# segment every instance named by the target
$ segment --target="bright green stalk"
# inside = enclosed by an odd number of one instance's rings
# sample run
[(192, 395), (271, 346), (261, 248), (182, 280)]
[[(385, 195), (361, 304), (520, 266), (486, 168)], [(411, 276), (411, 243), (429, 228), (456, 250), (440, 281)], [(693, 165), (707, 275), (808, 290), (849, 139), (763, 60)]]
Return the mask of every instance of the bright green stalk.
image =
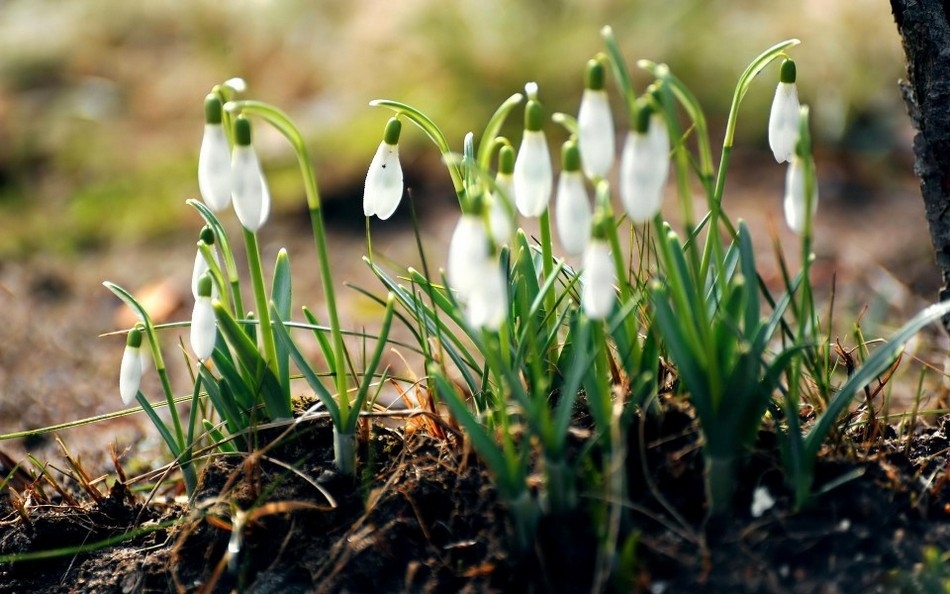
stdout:
[(260, 320), (260, 332), (266, 363), (276, 377), (279, 377), (277, 353), (264, 282), (260, 251), (256, 233), (244, 229), (244, 235), (251, 281)]
[(334, 353), (334, 377), (341, 410), (341, 416), (345, 424), (350, 413), (343, 337), (336, 302), (333, 278), (330, 267), (325, 227), (323, 222), (321, 202), (315, 175), (306, 145), (297, 127), (285, 113), (269, 104), (257, 101), (237, 101), (232, 104), (236, 110), (249, 114), (258, 115), (266, 120), (285, 136), (292, 146), (297, 156), (302, 175), (312, 227), (327, 308)]
[(610, 59), (609, 63), (619, 86), (623, 94), (630, 114), (635, 113), (634, 107), (636, 100), (636, 93), (631, 82), (631, 78), (624, 59), (611, 27), (606, 26), (601, 29), (601, 34), (607, 48)]

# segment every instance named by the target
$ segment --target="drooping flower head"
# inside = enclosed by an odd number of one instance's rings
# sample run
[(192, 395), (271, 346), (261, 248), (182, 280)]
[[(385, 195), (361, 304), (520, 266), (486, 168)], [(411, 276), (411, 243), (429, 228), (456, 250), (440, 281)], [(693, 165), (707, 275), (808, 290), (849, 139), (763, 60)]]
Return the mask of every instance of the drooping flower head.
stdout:
[(817, 211), (818, 197), (817, 177), (815, 173), (815, 164), (812, 156), (811, 139), (809, 128), (809, 106), (800, 106), (797, 122), (797, 142), (787, 168), (784, 201), (783, 206), (787, 224), (796, 234), (803, 235), (810, 232), (813, 218)]
[(555, 205), (556, 227), (561, 244), (568, 255), (579, 255), (583, 253), (590, 239), (592, 214), (590, 201), (581, 171), (581, 156), (577, 144), (571, 140), (567, 140), (562, 147), (562, 170), (559, 177)]
[(240, 222), (244, 228), (253, 233), (257, 232), (268, 218), (270, 209), (270, 194), (259, 161), (251, 143), (251, 123), (245, 117), (241, 116), (234, 121), (234, 132), (235, 144), (231, 163), (232, 195), (235, 211)]
[(620, 179), (620, 194), (623, 205), (632, 222), (641, 223), (654, 217), (660, 210), (664, 190), (670, 167), (670, 141), (666, 122), (662, 115), (656, 112), (646, 99), (642, 98), (637, 101), (635, 127), (628, 133), (621, 158)]
[(536, 83), (528, 83), (525, 87), (528, 98), (525, 110), (523, 138), (516, 159), (513, 175), (515, 201), (519, 212), (525, 217), (538, 217), (547, 210), (553, 186), (553, 173), (550, 154), (545, 135), (542, 128), (544, 118), (543, 109), (537, 98), (538, 88)]
[(606, 234), (606, 219), (600, 218), (593, 225), (591, 240), (584, 253), (583, 264), (581, 275), (581, 304), (584, 312), (591, 320), (603, 320), (610, 314), (616, 301), (615, 282), (615, 271)]
[(143, 333), (140, 327), (136, 325), (128, 334), (126, 344), (120, 366), (119, 389), (123, 404), (128, 405), (133, 401), (139, 391), (144, 369), (143, 357), (141, 351)]
[(585, 174), (591, 179), (606, 178), (614, 161), (616, 147), (615, 130), (607, 94), (605, 88), (605, 74), (603, 62), (592, 58), (588, 63), (585, 74), (585, 86), (578, 114), (578, 144)]
[(775, 158), (778, 163), (791, 161), (795, 150), (799, 132), (799, 119), (800, 105), (796, 83), (796, 65), (791, 59), (785, 59), (781, 66), (780, 75), (780, 81), (777, 86), (770, 113), (769, 126), (769, 142)]
[(447, 279), (451, 288), (457, 292), (459, 300), (465, 308), (466, 318), (473, 327), (491, 330), (498, 330), (507, 317), (508, 304), (507, 297), (507, 277), (493, 251), (484, 219), (478, 211), (483, 207), (476, 201), (472, 212), (463, 212), (450, 241), (447, 271)]
[(199, 361), (203, 361), (209, 358), (213, 351), (216, 339), (216, 322), (211, 298), (213, 282), (210, 273), (206, 272), (198, 279), (198, 293), (193, 310), (190, 332), (190, 341), (192, 349)]
[(230, 151), (222, 122), (222, 101), (214, 94), (209, 94), (204, 102), (205, 120), (204, 131), (199, 154), (198, 167), (199, 190), (203, 200), (209, 208), (216, 212), (227, 208), (231, 200), (231, 162)]
[(365, 180), (363, 200), (363, 208), (365, 217), (376, 216), (383, 221), (390, 218), (395, 211), (399, 204), (403, 193), (403, 175), (399, 159), (398, 144), (401, 128), (401, 122), (393, 116), (388, 122), (385, 128), (383, 140), (380, 144), (372, 160)]

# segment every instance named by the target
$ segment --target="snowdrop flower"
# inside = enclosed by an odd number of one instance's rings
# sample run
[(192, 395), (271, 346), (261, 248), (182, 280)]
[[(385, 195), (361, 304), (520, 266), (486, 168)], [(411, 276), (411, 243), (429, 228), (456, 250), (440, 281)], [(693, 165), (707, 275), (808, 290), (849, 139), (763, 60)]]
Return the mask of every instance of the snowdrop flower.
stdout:
[(396, 117), (389, 119), (384, 132), (384, 139), (380, 144), (369, 167), (364, 186), (363, 203), (364, 216), (369, 217), (374, 215), (383, 220), (390, 218), (395, 211), (399, 204), (403, 193), (403, 175), (399, 159), (398, 148), (398, 142), (401, 129), (401, 123)]
[(796, 66), (792, 60), (787, 59), (781, 64), (780, 81), (777, 86), (771, 109), (769, 123), (769, 142), (775, 158), (778, 163), (791, 161), (794, 153), (799, 131), (799, 119), (800, 105), (798, 97), (796, 82)]
[(233, 77), (223, 82), (223, 86), (228, 87), (232, 90), (237, 93), (244, 93), (247, 89), (247, 83), (243, 78), (239, 77)]
[(615, 271), (608, 243), (605, 237), (593, 237), (584, 254), (583, 269), (581, 273), (582, 293), (581, 297), (582, 307), (587, 316), (593, 320), (601, 320), (606, 318), (613, 308), (616, 297), (614, 288), (615, 280)]
[(143, 356), (141, 351), (142, 339), (142, 329), (137, 326), (128, 333), (127, 340), (120, 366), (119, 389), (122, 400), (125, 405), (129, 405), (134, 400), (139, 391), (144, 369)]
[(590, 179), (603, 178), (607, 176), (615, 158), (615, 131), (608, 98), (604, 84), (605, 76), (603, 63), (595, 59), (588, 61), (585, 79), (585, 86), (578, 114), (578, 126), (579, 130), (578, 143), (585, 173)]
[(653, 112), (653, 108), (645, 101), (641, 101), (638, 108), (635, 129), (629, 132), (622, 153), (620, 171), (620, 192), (623, 205), (632, 222), (639, 223), (651, 219), (659, 212), (670, 165), (670, 141), (666, 123), (662, 115)]
[(525, 127), (521, 145), (518, 152), (513, 174), (514, 192), (517, 209), (525, 217), (538, 217), (547, 209), (553, 185), (553, 174), (550, 155), (545, 135), (542, 129), (543, 119), (543, 109), (537, 98), (538, 87), (536, 83), (528, 83), (525, 87), (528, 100), (525, 110)]
[[(806, 183), (805, 158), (796, 153), (792, 157), (787, 170), (784, 201), (784, 210), (787, 224), (791, 230), (800, 235), (806, 233), (809, 205), (806, 196)], [(810, 216), (814, 217), (817, 210), (818, 198), (817, 182), (813, 179), (810, 203)]]
[(206, 272), (200, 278), (198, 282), (198, 295), (193, 309), (190, 333), (190, 341), (192, 349), (199, 361), (204, 361), (210, 357), (214, 349), (216, 338), (216, 322), (211, 297), (213, 281), (210, 274)]
[(222, 123), (222, 105), (220, 100), (215, 94), (209, 94), (205, 100), (205, 126), (198, 159), (198, 180), (200, 193), (204, 202), (211, 210), (218, 212), (228, 207), (231, 201), (231, 162), (230, 151)]
[(478, 281), (471, 288), (467, 310), (467, 319), (470, 325), (476, 328), (481, 328), (491, 331), (498, 331), (507, 317), (508, 308), (507, 289), (507, 277), (496, 258), (488, 256), (471, 272), (476, 276)]
[(256, 233), (268, 218), (270, 209), (270, 197), (259, 161), (251, 143), (251, 124), (245, 117), (238, 117), (234, 123), (235, 143), (231, 161), (233, 203), (236, 214), (243, 227), (252, 233)]
[(515, 159), (514, 149), (508, 145), (503, 145), (499, 152), (499, 165), (495, 180), (496, 189), (489, 198), (488, 208), (489, 212), (489, 228), (492, 239), (496, 245), (503, 245), (509, 241), (514, 230), (510, 206), (510, 201), (514, 194), (513, 174)]
[(497, 330), (507, 317), (507, 279), (496, 260), (491, 253), (491, 246), (485, 224), (479, 215), (472, 213), (463, 213), (455, 229), (450, 243), (447, 273), (448, 281), (452, 289), (458, 292), (460, 301), (466, 306), (466, 318), (473, 327)]
[[(207, 225), (202, 228), (199, 237), (198, 248), (193, 268), (191, 284), (193, 298), (198, 299), (198, 283), (201, 276), (210, 270), (209, 264), (200, 250), (202, 243), (211, 247), (215, 263), (220, 267), (220, 263), (217, 253), (214, 248), (214, 231)], [(212, 288), (212, 299), (217, 298), (217, 288), (213, 283)]]
[(484, 281), (479, 275), (481, 264), (489, 258), (490, 246), (484, 223), (479, 215), (470, 213), (463, 213), (457, 224), (450, 241), (447, 268), (447, 279), (451, 288), (459, 292), (464, 302), (470, 294), (473, 288)]
[(558, 182), (555, 210), (557, 231), (562, 246), (569, 255), (579, 255), (583, 253), (590, 239), (592, 215), (591, 205), (580, 169), (581, 165), (581, 155), (575, 142), (570, 140), (564, 143), (562, 151), (562, 170)]

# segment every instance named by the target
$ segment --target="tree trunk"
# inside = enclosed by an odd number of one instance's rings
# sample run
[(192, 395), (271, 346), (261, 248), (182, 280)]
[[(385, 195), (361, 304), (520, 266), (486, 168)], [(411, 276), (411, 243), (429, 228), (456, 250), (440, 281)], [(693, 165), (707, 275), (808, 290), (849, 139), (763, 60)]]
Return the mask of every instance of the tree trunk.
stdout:
[[(943, 286), (939, 295), (941, 300), (950, 299), (950, 21), (950, 0), (890, 0), (894, 18), (902, 40), (907, 62), (907, 81), (900, 81), (901, 91), (917, 133), (914, 140), (915, 172), (919, 179), (936, 260), (943, 278)], [(945, 328), (950, 329), (950, 316), (943, 319)]]

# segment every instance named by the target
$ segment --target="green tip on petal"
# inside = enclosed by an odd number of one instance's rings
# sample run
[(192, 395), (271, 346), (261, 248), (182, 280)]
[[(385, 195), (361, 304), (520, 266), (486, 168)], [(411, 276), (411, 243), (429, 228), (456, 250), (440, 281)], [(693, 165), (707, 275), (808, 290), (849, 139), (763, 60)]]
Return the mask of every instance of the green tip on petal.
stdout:
[(222, 104), (220, 99), (214, 94), (212, 93), (207, 95), (204, 102), (205, 122), (208, 124), (222, 124)]
[(610, 218), (603, 208), (598, 208), (594, 214), (591, 230), (591, 239), (606, 240), (608, 236), (608, 225), (610, 222)]
[(793, 60), (787, 59), (782, 62), (780, 73), (780, 82), (788, 84), (795, 83), (797, 75), (796, 66)]
[(402, 125), (400, 120), (394, 117), (387, 122), (384, 133), (384, 142), (391, 146), (397, 145), (399, 140)]
[(635, 130), (637, 133), (644, 134), (648, 131), (651, 117), (653, 109), (649, 101), (644, 98), (637, 99), (634, 109), (635, 111), (634, 116)]
[(506, 144), (501, 147), (499, 151), (498, 163), (498, 172), (504, 174), (509, 175), (513, 175), (516, 157), (516, 153), (513, 147)]
[(197, 292), (199, 297), (206, 297), (210, 298), (212, 294), (212, 278), (209, 272), (204, 272), (199, 278), (197, 284)]
[(199, 241), (205, 244), (209, 245), (213, 245), (215, 242), (215, 237), (213, 229), (210, 226), (206, 225), (201, 229), (199, 236)]
[(585, 88), (592, 90), (603, 90), (605, 87), (605, 69), (603, 64), (596, 59), (592, 59), (587, 62), (585, 77)]
[(251, 125), (249, 120), (243, 116), (239, 116), (234, 123), (234, 136), (236, 145), (241, 146), (249, 146), (251, 143)]
[(141, 347), (142, 341), (142, 330), (137, 326), (130, 330), (127, 336), (127, 341), (126, 343), (128, 347), (137, 348)]
[(472, 214), (480, 217), (484, 211), (485, 203), (484, 193), (480, 191), (473, 194), (469, 201), (469, 208), (465, 209), (465, 214)]
[(539, 131), (542, 129), (544, 118), (543, 108), (539, 102), (531, 98), (527, 103), (525, 110), (525, 129), (528, 131)]
[(562, 167), (564, 171), (569, 172), (579, 171), (581, 168), (581, 162), (580, 153), (576, 142), (572, 140), (567, 140), (562, 146)]

